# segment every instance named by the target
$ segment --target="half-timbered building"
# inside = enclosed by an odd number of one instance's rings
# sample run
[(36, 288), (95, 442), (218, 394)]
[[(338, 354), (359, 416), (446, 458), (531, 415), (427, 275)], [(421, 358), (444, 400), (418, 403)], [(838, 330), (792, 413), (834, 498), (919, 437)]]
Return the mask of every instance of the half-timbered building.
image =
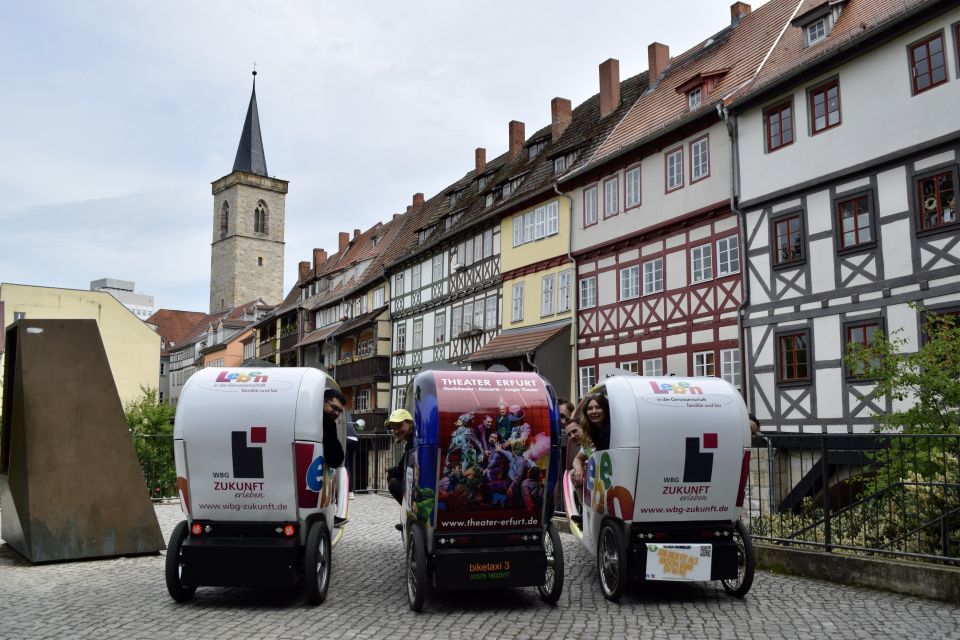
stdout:
[(767, 428), (796, 432), (859, 432), (873, 429), (875, 415), (895, 408), (891, 399), (873, 397), (874, 384), (857, 376), (843, 361), (850, 342), (869, 343), (877, 332), (898, 334), (907, 340), (906, 351), (915, 350), (923, 338), (920, 329), (921, 310), (950, 311), (960, 309), (960, 231), (956, 203), (960, 157), (960, 55), (960, 10), (956, 2), (925, 0), (809, 0), (798, 7), (754, 84), (735, 97), (728, 109), (736, 123), (740, 205), (746, 234), (747, 312), (743, 322), (749, 374), (748, 402)]
[(679, 56), (671, 58), (665, 44), (650, 44), (646, 89), (611, 133), (594, 147), (587, 162), (559, 182), (573, 197), (573, 252), (577, 265), (578, 295), (577, 346), (578, 384), (581, 395), (604, 377), (624, 371), (650, 376), (673, 375), (718, 376), (740, 386), (741, 361), (737, 319), (742, 299), (742, 263), (738, 222), (730, 202), (732, 168), (730, 139), (719, 109), (725, 95), (751, 78), (788, 14), (777, 2), (754, 12), (740, 1), (731, 7), (731, 24)]

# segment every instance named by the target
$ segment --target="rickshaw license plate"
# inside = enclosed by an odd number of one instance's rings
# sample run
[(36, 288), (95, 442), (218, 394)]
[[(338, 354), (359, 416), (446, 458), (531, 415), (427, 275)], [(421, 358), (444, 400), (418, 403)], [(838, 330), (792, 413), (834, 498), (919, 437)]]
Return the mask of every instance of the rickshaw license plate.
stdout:
[(709, 581), (711, 577), (712, 551), (712, 544), (647, 544), (645, 579), (650, 580), (681, 581)]

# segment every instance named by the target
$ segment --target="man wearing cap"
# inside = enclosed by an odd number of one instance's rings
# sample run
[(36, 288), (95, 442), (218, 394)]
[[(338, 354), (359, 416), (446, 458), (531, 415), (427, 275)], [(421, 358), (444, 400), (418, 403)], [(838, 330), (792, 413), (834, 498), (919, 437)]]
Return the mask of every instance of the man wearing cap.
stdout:
[(398, 503), (402, 503), (404, 485), (405, 471), (407, 465), (409, 452), (413, 449), (413, 416), (405, 409), (397, 409), (389, 417), (384, 426), (393, 434), (396, 444), (404, 444), (404, 451), (397, 465), (387, 470), (388, 490)]

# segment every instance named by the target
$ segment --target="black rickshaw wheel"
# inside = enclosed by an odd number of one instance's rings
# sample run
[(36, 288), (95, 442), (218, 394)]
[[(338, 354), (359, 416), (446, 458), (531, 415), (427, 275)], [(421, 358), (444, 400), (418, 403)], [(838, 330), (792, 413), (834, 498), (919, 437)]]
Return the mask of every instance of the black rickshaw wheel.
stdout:
[(603, 522), (599, 534), (597, 549), (597, 562), (602, 592), (605, 598), (613, 602), (617, 602), (625, 592), (628, 585), (628, 576), (627, 555), (624, 535), (620, 525), (614, 520), (608, 519)]
[(411, 525), (407, 546), (406, 561), (406, 575), (408, 602), (411, 610), (418, 612), (422, 609), (425, 599), (427, 584), (427, 572), (426, 547), (423, 529), (419, 526)]
[(561, 595), (564, 582), (564, 558), (562, 545), (558, 529), (554, 523), (550, 522), (543, 537), (543, 546), (546, 559), (546, 567), (543, 584), (537, 586), (541, 599), (545, 602), (552, 605), (557, 603)]
[(177, 602), (184, 602), (189, 600), (195, 595), (196, 586), (185, 586), (182, 581), (183, 566), (182, 553), (182, 547), (188, 533), (188, 521), (182, 521), (176, 525), (172, 533), (168, 544), (165, 561), (165, 576), (167, 589), (171, 597)]
[(755, 572), (755, 555), (751, 538), (742, 522), (737, 520), (733, 536), (733, 540), (737, 549), (737, 577), (733, 579), (722, 579), (721, 583), (727, 592), (736, 597), (741, 598), (745, 596), (751, 588)]
[(326, 598), (329, 586), (332, 566), (331, 547), (329, 529), (324, 521), (315, 521), (310, 527), (307, 537), (304, 559), (304, 587), (308, 604), (316, 605), (322, 603)]

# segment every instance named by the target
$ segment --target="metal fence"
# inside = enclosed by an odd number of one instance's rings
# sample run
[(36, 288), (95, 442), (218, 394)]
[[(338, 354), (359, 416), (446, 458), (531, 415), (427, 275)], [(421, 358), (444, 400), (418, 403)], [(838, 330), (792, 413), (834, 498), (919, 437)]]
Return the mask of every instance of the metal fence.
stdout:
[(136, 452), (151, 499), (155, 501), (177, 497), (176, 472), (173, 449), (173, 438), (171, 434), (159, 435), (140, 435), (130, 434)]
[(755, 539), (778, 543), (960, 565), (960, 435), (849, 434), (771, 434), (754, 440), (743, 517)]

